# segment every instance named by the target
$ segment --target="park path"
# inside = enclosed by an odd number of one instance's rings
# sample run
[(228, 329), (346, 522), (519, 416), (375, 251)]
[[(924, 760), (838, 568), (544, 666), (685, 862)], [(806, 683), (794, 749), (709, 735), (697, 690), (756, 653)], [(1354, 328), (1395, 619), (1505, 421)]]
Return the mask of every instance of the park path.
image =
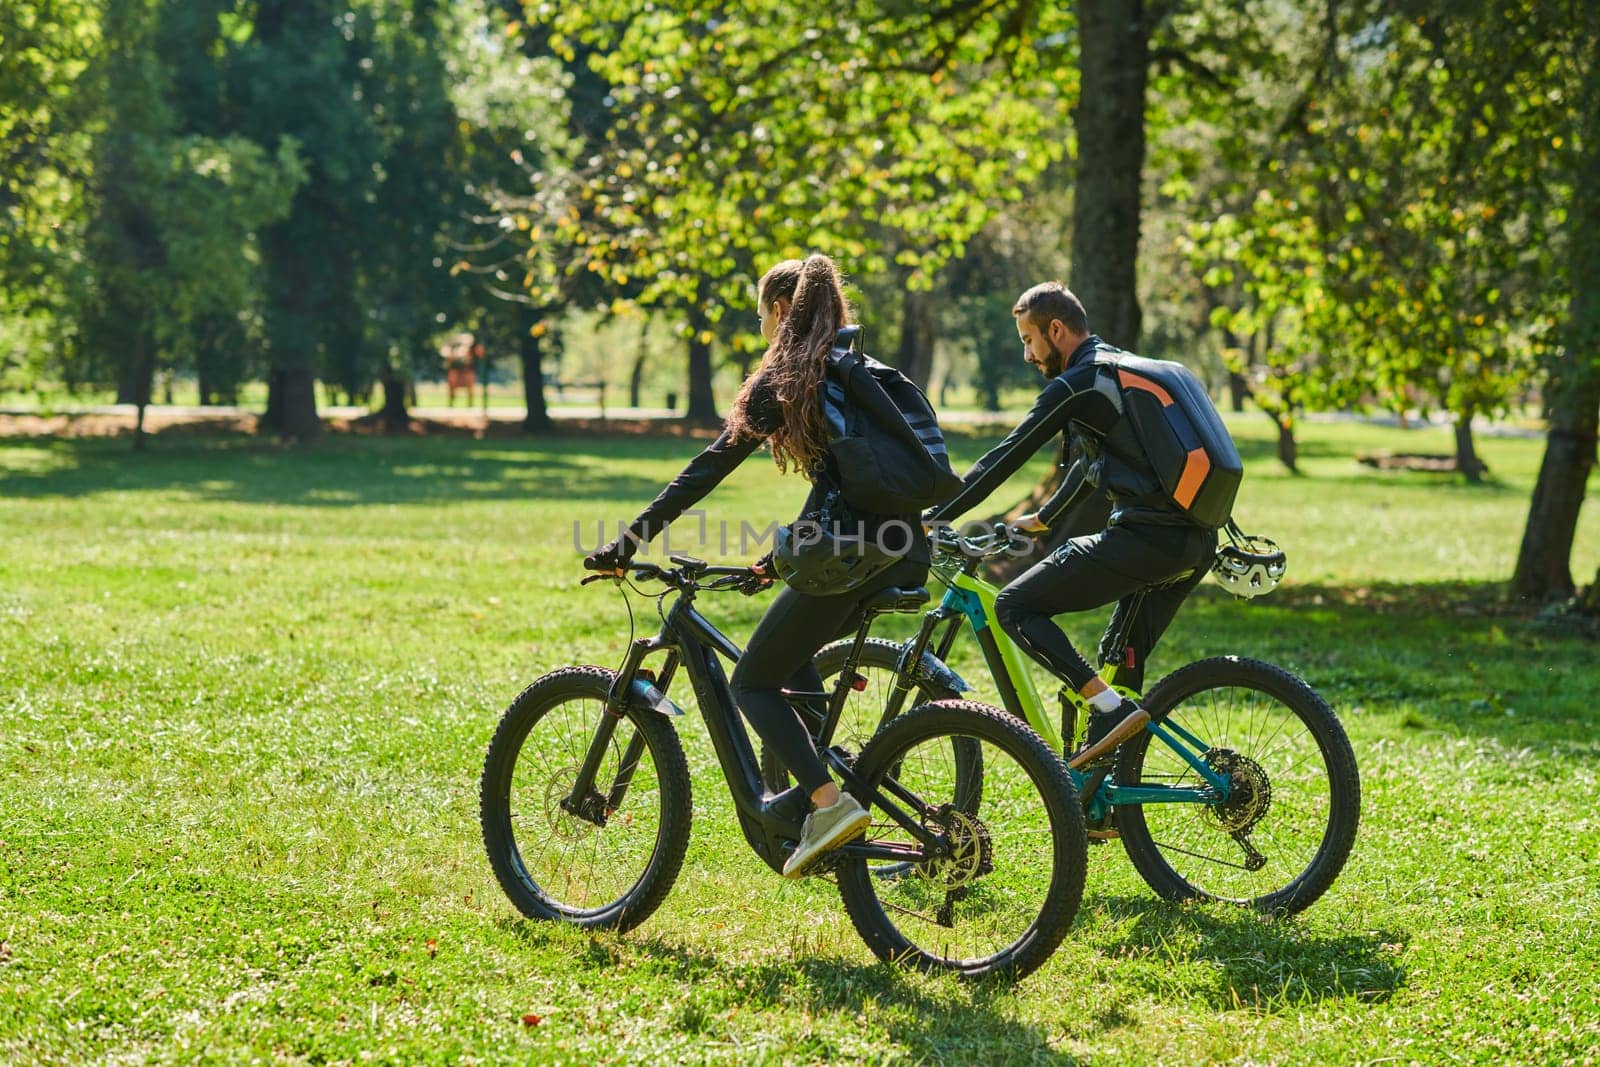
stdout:
[[(109, 435), (133, 429), (137, 409), (132, 405), (106, 405), (75, 405), (46, 408), (24, 405), (0, 405), (0, 436), (29, 436), (59, 434)], [(153, 432), (174, 425), (214, 424), (220, 428), (251, 428), (260, 411), (238, 406), (152, 405), (146, 409), (146, 427)], [(670, 423), (681, 416), (667, 408), (608, 406), (603, 410), (594, 405), (560, 405), (549, 408), (552, 420), (591, 423), (600, 419), (627, 423), (656, 422)], [(413, 419), (468, 428), (483, 427), (485, 414), (490, 423), (509, 425), (521, 422), (526, 410), (519, 406), (491, 406), (486, 412), (481, 408), (425, 406), (409, 409)], [(984, 428), (1003, 428), (1015, 424), (1023, 416), (1021, 410), (996, 412), (953, 409), (939, 411), (942, 424)], [(1357, 422), (1401, 428), (1400, 420), (1395, 415), (1348, 412), (1305, 413), (1299, 417), (1304, 422)], [(1473, 432), (1486, 436), (1536, 438), (1544, 431), (1530, 426), (1475, 418)], [(354, 421), (374, 413), (359, 406), (327, 406), (318, 410), (324, 420)], [(1404, 428), (1418, 429), (1451, 426), (1449, 413), (1435, 412), (1425, 419), (1411, 418)]]

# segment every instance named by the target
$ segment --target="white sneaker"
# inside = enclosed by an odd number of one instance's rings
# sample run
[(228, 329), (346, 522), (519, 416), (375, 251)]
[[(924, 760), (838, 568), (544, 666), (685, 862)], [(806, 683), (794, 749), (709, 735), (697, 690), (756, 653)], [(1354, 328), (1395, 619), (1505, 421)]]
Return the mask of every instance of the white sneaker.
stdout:
[(815, 860), (829, 851), (862, 835), (870, 824), (871, 816), (850, 793), (842, 793), (839, 801), (828, 807), (817, 809), (806, 817), (799, 843), (784, 865), (782, 873), (787, 878), (801, 878)]

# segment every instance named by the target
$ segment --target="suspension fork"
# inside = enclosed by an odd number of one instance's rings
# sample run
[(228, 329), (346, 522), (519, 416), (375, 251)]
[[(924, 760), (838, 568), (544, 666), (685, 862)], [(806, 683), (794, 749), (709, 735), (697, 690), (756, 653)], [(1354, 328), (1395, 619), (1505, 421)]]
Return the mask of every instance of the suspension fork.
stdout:
[(936, 607), (925, 614), (917, 635), (909, 645), (903, 649), (895, 672), (894, 681), (877, 727), (879, 729), (900, 714), (915, 682), (915, 673), (939, 623), (954, 620), (940, 640), (937, 656), (941, 661), (953, 643), (960, 616), (945, 611), (940, 607)]
[[(636, 728), (624, 751), (615, 777), (606, 798), (606, 814), (617, 810), (621, 805), (643, 753), (645, 745), (644, 733)], [(669, 651), (654, 686), (665, 695), (679, 664), (679, 655), (675, 649)]]
[[(643, 753), (644, 739), (641, 731), (635, 731), (624, 751), (616, 777), (603, 798), (596, 789), (595, 780), (619, 723), (625, 717), (632, 698), (632, 688), (644, 656), (667, 646), (662, 635), (634, 641), (611, 687), (601, 716), (569, 793), (559, 804), (569, 813), (603, 826), (606, 816), (620, 804)], [(678, 663), (677, 651), (671, 648), (663, 668), (661, 686), (669, 683)]]

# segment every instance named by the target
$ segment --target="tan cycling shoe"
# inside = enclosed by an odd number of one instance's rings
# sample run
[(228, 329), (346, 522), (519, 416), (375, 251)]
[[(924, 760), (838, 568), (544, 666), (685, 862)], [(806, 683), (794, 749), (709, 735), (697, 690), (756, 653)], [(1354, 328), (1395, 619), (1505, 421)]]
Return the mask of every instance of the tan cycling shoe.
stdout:
[(816, 809), (806, 817), (799, 843), (784, 865), (782, 873), (787, 878), (801, 878), (815, 861), (828, 852), (862, 835), (870, 824), (871, 816), (850, 793), (842, 793), (839, 800), (830, 806)]

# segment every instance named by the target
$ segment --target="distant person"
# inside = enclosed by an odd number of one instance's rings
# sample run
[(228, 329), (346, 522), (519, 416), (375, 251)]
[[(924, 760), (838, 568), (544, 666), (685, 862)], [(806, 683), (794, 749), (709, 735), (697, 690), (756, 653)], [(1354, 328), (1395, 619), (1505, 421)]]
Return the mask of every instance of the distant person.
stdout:
[[(440, 355), (446, 370), (447, 394), (447, 405), (452, 407), (458, 390), (465, 390), (467, 407), (472, 406), (477, 377), (474, 362), (475, 348), (473, 334), (466, 332), (455, 335), (440, 348)], [(479, 345), (475, 351), (481, 354), (482, 349)]]
[(1123, 403), (1115, 357), (1127, 355), (1089, 332), (1087, 315), (1079, 299), (1059, 282), (1046, 282), (1023, 292), (1012, 309), (1026, 361), (1049, 380), (1025, 419), (965, 475), (963, 488), (954, 499), (924, 514), (925, 522), (951, 522), (978, 505), (1059, 434), (1067, 434), (1070, 466), (1058, 490), (1033, 514), (1022, 516), (1014, 525), (1029, 534), (1046, 532), (1092, 493), (1099, 492), (1111, 500), (1110, 520), (1101, 532), (1071, 539), (1008, 585), (994, 602), (998, 624), (1020, 647), (1084, 698), (1091, 707), (1085, 743), (1067, 760), (1074, 769), (1104, 765), (1115, 748), (1144, 727), (1150, 716), (1141, 706), (1118, 695), (1074, 647), (1052, 616), (1118, 603), (1106, 633), (1113, 635), (1139, 592), (1145, 592), (1128, 650), (1133, 662), (1119, 665), (1118, 677), (1140, 688), (1144, 662), (1184, 601), (1209, 570), (1216, 551), (1217, 531), (1198, 521), (1168, 496)]

